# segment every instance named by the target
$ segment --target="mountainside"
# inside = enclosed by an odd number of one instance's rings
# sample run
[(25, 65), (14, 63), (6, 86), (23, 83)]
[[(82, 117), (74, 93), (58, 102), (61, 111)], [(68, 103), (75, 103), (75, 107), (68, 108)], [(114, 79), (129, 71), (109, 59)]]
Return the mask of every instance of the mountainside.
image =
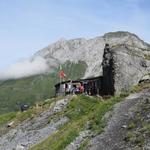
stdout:
[[(121, 149), (126, 150), (146, 150), (150, 149), (150, 62), (150, 45), (141, 40), (135, 35), (128, 32), (113, 32), (104, 34), (104, 36), (91, 39), (87, 39), (61, 40), (39, 51), (28, 60), (32, 63), (26, 63), (29, 65), (34, 62), (33, 66), (37, 66), (37, 60), (41, 60), (45, 67), (43, 72), (43, 69), (40, 75), (37, 69), (37, 75), (34, 73), (21, 79), (19, 74), (19, 78), (4, 80), (0, 81), (0, 149), (5, 150), (65, 150), (117, 150)], [(85, 93), (81, 94), (72, 94), (65, 96), (54, 97), (55, 93), (55, 89), (54, 85), (60, 81), (58, 74), (60, 69), (60, 64), (67, 76), (66, 80), (84, 79), (88, 77), (97, 77), (100, 88), (103, 94), (92, 96)], [(21, 104), (29, 104), (30, 107), (27, 111), (21, 112), (19, 110)]]
[[(140, 86), (136, 87), (131, 91), (135, 93), (123, 93), (114, 97), (105, 97), (105, 99), (98, 97), (94, 97), (86, 95), (70, 95), (63, 97), (48, 99), (24, 112), (16, 112), (3, 115), (0, 115), (0, 149), (5, 150), (28, 150), (26, 149), (35, 150), (100, 150), (98, 149), (105, 150), (123, 149), (125, 150), (129, 149), (134, 150), (148, 149), (150, 145), (150, 123), (149, 117), (150, 113), (150, 84), (141, 84)], [(10, 127), (6, 126), (11, 123)]]
[(133, 49), (136, 49), (145, 54), (150, 54), (150, 52), (146, 52), (150, 50), (150, 45), (146, 43), (139, 38), (134, 34), (132, 34), (128, 32), (123, 32), (119, 31), (119, 32), (106, 33), (104, 36), (98, 37), (91, 39), (86, 39), (82, 38), (70, 40), (63, 40), (63, 39), (39, 51), (33, 57), (40, 56), (46, 59), (48, 63), (52, 67), (58, 66), (59, 63), (63, 63), (69, 60), (73, 62), (84, 61), (87, 65), (87, 69), (85, 74), (84, 77), (97, 76), (101, 75), (102, 73), (101, 65), (102, 61), (104, 47), (106, 43), (109, 43), (110, 47), (119, 45), (124, 44), (132, 46)]
[[(101, 67), (103, 56), (105, 43), (109, 43), (112, 50), (117, 51), (117, 60), (119, 60), (118, 67), (123, 73), (126, 72), (126, 81), (129, 77), (130, 79), (127, 83), (123, 83), (124, 87), (128, 87), (128, 85), (137, 84), (140, 79), (150, 70), (150, 45), (146, 43), (140, 39), (135, 35), (128, 32), (123, 32), (119, 31), (119, 32), (106, 33), (104, 36), (98, 37), (91, 39), (86, 39), (82, 38), (69, 40), (61, 40), (37, 52), (31, 59), (32, 60), (41, 57), (43, 58), (48, 66), (48, 70), (46, 70), (45, 74), (37, 75), (19, 79), (8, 80), (0, 82), (0, 102), (1, 104), (0, 109), (0, 113), (3, 113), (19, 109), (19, 104), (26, 103), (30, 105), (36, 102), (54, 96), (54, 85), (59, 82), (58, 74), (59, 70), (59, 66), (61, 63), (64, 70), (67, 75), (68, 79), (76, 79), (97, 76), (102, 75), (102, 65)], [(124, 80), (123, 81), (121, 76), (116, 79), (118, 83), (116, 90), (117, 91)], [(147, 69), (146, 73), (144, 68), (141, 66), (145, 64), (139, 64), (143, 59), (146, 61)], [(136, 72), (141, 69), (138, 67), (142, 67), (142, 73), (138, 73), (136, 79), (132, 80), (132, 78)], [(127, 59), (131, 61), (127, 63), (123, 63), (122, 60)], [(132, 75), (128, 72), (133, 72), (130, 70), (134, 70)], [(129, 56), (137, 56), (135, 57), (127, 57)], [(126, 71), (127, 65), (128, 69)], [(132, 84), (127, 84), (131, 82)], [(122, 46), (126, 45), (127, 47)], [(136, 70), (135, 68), (139, 68)]]

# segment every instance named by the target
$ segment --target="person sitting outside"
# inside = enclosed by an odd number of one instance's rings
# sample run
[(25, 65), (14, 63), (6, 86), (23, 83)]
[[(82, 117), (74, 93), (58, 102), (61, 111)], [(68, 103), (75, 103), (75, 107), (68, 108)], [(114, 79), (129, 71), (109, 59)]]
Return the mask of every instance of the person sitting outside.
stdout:
[(80, 94), (81, 93), (85, 92), (84, 91), (84, 87), (82, 83), (79, 85)]

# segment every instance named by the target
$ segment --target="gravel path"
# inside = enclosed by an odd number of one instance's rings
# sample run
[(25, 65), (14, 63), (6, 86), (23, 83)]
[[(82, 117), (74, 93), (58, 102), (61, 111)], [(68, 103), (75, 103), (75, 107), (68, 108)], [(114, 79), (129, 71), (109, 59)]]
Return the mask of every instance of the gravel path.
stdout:
[(101, 134), (92, 139), (91, 142), (90, 147), (89, 145), (88, 149), (93, 150), (130, 150), (130, 148), (127, 148), (125, 143), (124, 141), (127, 125), (129, 122), (134, 116), (134, 111), (139, 103), (144, 99), (142, 98), (150, 97), (150, 88), (148, 91), (148, 89), (139, 93), (133, 94), (128, 97), (123, 101), (120, 103), (116, 104), (113, 111), (112, 112), (112, 117), (108, 123), (107, 127), (105, 129), (104, 133)]

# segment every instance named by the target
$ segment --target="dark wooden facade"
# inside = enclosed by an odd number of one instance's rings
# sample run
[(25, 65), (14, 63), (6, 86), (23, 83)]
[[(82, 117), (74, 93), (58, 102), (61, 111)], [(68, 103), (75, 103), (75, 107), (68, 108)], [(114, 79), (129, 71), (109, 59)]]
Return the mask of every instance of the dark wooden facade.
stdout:
[[(90, 95), (102, 95), (102, 83), (103, 77), (101, 76), (97, 77), (93, 77), (85, 79), (74, 80), (70, 80), (59, 83), (55, 85), (55, 95), (58, 96), (65, 95), (71, 93), (73, 93), (73, 89), (75, 89), (79, 84), (83, 86), (84, 87), (84, 91), (81, 92), (84, 93)], [(68, 88), (70, 89), (69, 91)], [(80, 92), (76, 92), (79, 93), (80, 93)], [(70, 88), (68, 87), (72, 87)]]

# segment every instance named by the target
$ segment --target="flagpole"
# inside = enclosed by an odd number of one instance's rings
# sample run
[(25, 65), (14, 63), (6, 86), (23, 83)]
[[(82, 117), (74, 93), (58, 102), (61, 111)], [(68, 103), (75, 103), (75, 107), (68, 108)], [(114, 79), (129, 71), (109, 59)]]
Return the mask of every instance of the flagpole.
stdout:
[[(59, 71), (61, 71), (61, 64), (59, 67)], [(60, 80), (60, 85), (61, 83), (61, 76), (59, 76)]]
[[(60, 88), (60, 92), (63, 92), (64, 92), (65, 87), (62, 87), (63, 90), (61, 91), (61, 82), (65, 80), (62, 79), (66, 78), (66, 75), (63, 70), (61, 65), (60, 63), (59, 70), (59, 76)], [(64, 88), (64, 89), (63, 89), (63, 88)]]
[[(59, 80), (60, 84), (60, 91), (61, 89), (61, 76), (59, 74), (59, 78), (60, 82)], [(59, 73), (61, 70), (61, 63), (59, 67)], [(61, 93), (61, 91), (59, 92)], [(62, 94), (60, 94), (60, 95), (61, 95)]]

